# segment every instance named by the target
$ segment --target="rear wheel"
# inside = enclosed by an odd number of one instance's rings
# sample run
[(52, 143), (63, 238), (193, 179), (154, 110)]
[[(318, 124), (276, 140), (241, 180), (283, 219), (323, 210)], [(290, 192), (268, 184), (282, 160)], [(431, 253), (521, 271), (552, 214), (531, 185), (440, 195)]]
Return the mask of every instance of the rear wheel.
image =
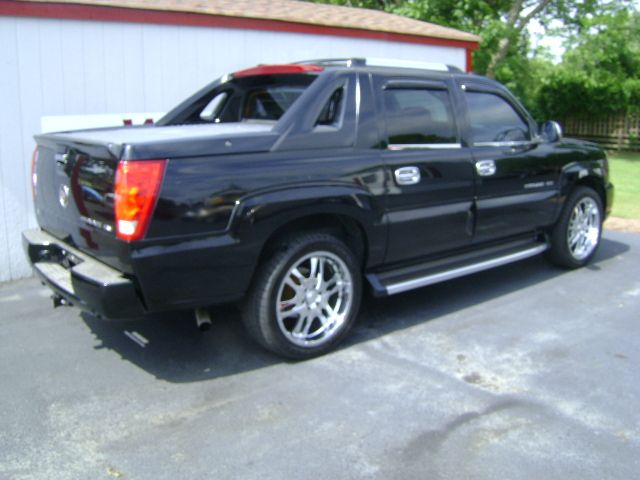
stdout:
[(248, 331), (256, 341), (273, 352), (286, 357), (300, 359), (320, 355), (328, 351), (343, 339), (354, 322), (359, 307), (361, 292), (361, 279), (357, 259), (344, 243), (332, 235), (323, 233), (309, 233), (290, 237), (260, 266), (244, 307), (243, 318)]
[(549, 252), (549, 257), (555, 264), (568, 268), (576, 268), (587, 264), (595, 253), (599, 245), (602, 231), (603, 211), (601, 200), (595, 191), (587, 187), (578, 187), (570, 196), (558, 221), (551, 232), (551, 248)]

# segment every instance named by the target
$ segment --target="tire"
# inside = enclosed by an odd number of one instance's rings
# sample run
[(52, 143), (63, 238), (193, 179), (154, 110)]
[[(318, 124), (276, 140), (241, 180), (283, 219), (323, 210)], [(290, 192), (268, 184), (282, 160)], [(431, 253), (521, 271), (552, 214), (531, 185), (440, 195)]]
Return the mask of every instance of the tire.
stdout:
[(263, 347), (281, 356), (292, 359), (305, 359), (324, 354), (336, 346), (346, 335), (355, 321), (361, 298), (362, 280), (358, 261), (350, 249), (333, 235), (325, 233), (306, 233), (288, 237), (259, 267), (243, 307), (243, 320), (248, 333)]
[(550, 237), (550, 249), (547, 257), (555, 264), (562, 267), (572, 269), (581, 267), (588, 263), (594, 255), (600, 243), (603, 218), (603, 209), (600, 197), (593, 189), (580, 186), (571, 193), (557, 222), (552, 229)]

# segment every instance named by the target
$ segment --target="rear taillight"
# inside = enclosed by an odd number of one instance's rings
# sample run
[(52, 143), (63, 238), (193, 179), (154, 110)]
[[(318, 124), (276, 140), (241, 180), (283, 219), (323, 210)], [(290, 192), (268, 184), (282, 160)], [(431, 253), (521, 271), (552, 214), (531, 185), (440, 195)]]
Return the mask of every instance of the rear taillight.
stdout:
[(35, 201), (37, 192), (37, 165), (39, 153), (37, 145), (32, 155), (31, 164), (31, 174), (32, 192), (34, 201)]
[(144, 160), (140, 161), (125, 161), (118, 164), (115, 183), (115, 208), (116, 234), (118, 238), (128, 241), (140, 240), (145, 236), (149, 222), (156, 204), (165, 169), (166, 160)]

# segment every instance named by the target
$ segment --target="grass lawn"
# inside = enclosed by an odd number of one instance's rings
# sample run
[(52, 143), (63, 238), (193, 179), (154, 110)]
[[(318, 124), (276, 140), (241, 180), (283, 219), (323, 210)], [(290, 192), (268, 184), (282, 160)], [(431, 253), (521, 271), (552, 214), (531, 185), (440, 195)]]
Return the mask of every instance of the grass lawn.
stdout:
[(612, 215), (618, 217), (640, 219), (640, 153), (624, 152), (609, 152), (608, 156), (610, 164), (610, 170), (611, 180), (615, 187), (615, 191)]

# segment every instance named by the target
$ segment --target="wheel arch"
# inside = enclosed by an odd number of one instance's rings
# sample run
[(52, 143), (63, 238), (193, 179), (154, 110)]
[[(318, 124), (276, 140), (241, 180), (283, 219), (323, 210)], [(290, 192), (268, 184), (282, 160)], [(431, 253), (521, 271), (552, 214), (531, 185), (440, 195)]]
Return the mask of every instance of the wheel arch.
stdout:
[(250, 197), (243, 199), (237, 207), (232, 226), (232, 235), (239, 239), (242, 244), (247, 245), (257, 267), (267, 254), (289, 234), (304, 231), (320, 231), (331, 232), (344, 241), (347, 246), (354, 252), (363, 268), (379, 264), (383, 261), (386, 247), (386, 227), (377, 197), (361, 187), (345, 184), (309, 184), (291, 186), (287, 188), (256, 193)]
[(350, 215), (332, 213), (324, 213), (303, 214), (291, 219), (275, 228), (264, 242), (258, 258), (258, 265), (274, 251), (286, 244), (286, 239), (291, 235), (303, 232), (325, 232), (334, 235), (344, 242), (354, 254), (362, 267), (366, 266), (369, 255), (370, 249), (368, 236), (366, 230), (359, 220)]
[(587, 187), (595, 191), (598, 195), (603, 209), (603, 213), (607, 211), (610, 206), (607, 203), (607, 197), (605, 185), (606, 181), (605, 173), (602, 166), (601, 161), (589, 161), (587, 162), (575, 162), (568, 165), (563, 172), (564, 182), (564, 188), (562, 189), (563, 203), (569, 198), (573, 191), (580, 187)]
[(577, 188), (582, 186), (590, 188), (596, 192), (600, 198), (603, 209), (603, 212), (605, 212), (607, 208), (607, 200), (605, 190), (601, 178), (590, 176), (579, 179), (573, 185), (571, 190), (569, 193), (573, 192)]

